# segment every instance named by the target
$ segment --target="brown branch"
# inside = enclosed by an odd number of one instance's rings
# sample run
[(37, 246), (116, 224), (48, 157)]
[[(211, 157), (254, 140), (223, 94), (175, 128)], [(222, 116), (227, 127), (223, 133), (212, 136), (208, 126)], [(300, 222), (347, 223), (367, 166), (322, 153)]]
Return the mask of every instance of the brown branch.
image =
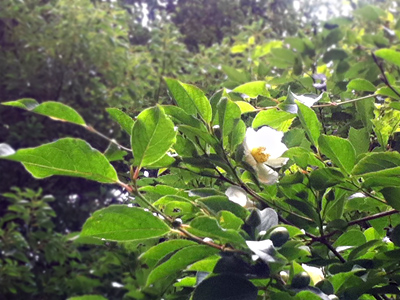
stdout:
[(385, 85), (391, 89), (398, 97), (400, 97), (400, 93), (391, 85), (385, 73), (385, 71), (381, 62), (378, 61), (378, 59), (374, 53), (372, 52), (371, 54), (374, 61), (376, 65), (377, 65), (381, 72), (381, 74), (380, 78)]

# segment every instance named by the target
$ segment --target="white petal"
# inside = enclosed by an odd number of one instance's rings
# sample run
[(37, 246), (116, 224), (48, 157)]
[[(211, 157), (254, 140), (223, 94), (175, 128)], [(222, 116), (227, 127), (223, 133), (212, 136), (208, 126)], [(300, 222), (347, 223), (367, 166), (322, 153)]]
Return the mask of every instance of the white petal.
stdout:
[(320, 281), (324, 279), (324, 275), (321, 269), (316, 267), (309, 266), (305, 264), (302, 264), (302, 268), (308, 273), (312, 280), (314, 284), (315, 284)]
[(257, 163), (255, 167), (253, 168), (255, 169), (258, 176), (259, 181), (265, 184), (270, 185), (271, 185), (277, 182), (278, 178), (278, 173), (276, 172), (272, 169), (265, 165), (261, 163)]
[(321, 94), (317, 97), (316, 98), (310, 97), (303, 95), (295, 95), (294, 93), (295, 98), (300, 102), (309, 107), (310, 107), (320, 100), (322, 98), (323, 94)]
[(236, 186), (230, 186), (226, 191), (225, 193), (229, 200), (240, 205), (244, 207), (247, 204), (248, 200), (246, 192), (241, 188)]
[(285, 144), (280, 141), (278, 142), (273, 143), (275, 144), (270, 144), (266, 151), (268, 153), (271, 155), (270, 159), (278, 158), (282, 156), (284, 152), (286, 152), (288, 149)]
[(262, 126), (257, 132), (257, 138), (258, 140), (262, 140), (263, 142), (262, 146), (268, 147), (269, 145), (274, 144), (281, 141), (283, 137), (283, 132), (279, 131), (276, 130), (267, 126)]
[(271, 167), (276, 168), (277, 168), (281, 167), (287, 163), (288, 159), (289, 158), (280, 157), (278, 158), (271, 158), (265, 163)]
[(257, 135), (256, 131), (252, 128), (247, 128), (243, 144), (245, 151), (250, 152), (254, 148), (260, 147), (257, 141)]

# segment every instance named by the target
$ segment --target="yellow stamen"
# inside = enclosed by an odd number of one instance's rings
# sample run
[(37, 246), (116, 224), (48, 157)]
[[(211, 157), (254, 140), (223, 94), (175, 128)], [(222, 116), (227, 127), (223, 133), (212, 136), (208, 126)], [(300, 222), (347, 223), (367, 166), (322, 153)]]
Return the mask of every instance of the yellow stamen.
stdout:
[(259, 163), (263, 163), (267, 161), (269, 159), (270, 155), (270, 154), (265, 153), (266, 148), (264, 147), (259, 147), (257, 148), (253, 148), (251, 151), (251, 153), (254, 159)]

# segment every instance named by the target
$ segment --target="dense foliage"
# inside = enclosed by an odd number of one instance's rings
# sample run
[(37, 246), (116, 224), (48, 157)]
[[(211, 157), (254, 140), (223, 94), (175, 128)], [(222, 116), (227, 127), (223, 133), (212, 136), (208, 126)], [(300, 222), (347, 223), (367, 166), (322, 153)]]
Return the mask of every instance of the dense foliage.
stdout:
[[(145, 7), (135, 1), (27, 1), (6, 0), (0, 3), (0, 81), (2, 132), (0, 151), (2, 171), (0, 225), (0, 296), (11, 299), (170, 299), (394, 299), (400, 295), (399, 240), (400, 155), (397, 132), (400, 124), (399, 49), (400, 27), (396, 1), (353, 3), (345, 18), (333, 5), (310, 1), (216, 1), (148, 1)], [(323, 21), (317, 17), (323, 8), (338, 17)], [(16, 169), (20, 161), (27, 171)], [(210, 23), (199, 30), (196, 24)]]

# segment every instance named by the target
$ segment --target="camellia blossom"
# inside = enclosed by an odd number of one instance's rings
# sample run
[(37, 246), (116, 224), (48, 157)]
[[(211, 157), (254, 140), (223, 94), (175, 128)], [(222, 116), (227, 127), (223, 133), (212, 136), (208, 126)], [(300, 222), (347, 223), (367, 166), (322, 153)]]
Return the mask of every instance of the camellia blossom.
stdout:
[(244, 159), (249, 165), (253, 167), (257, 174), (260, 182), (270, 185), (276, 183), (278, 179), (278, 173), (269, 167), (276, 168), (281, 167), (287, 163), (288, 159), (280, 156), (288, 149), (284, 143), (282, 143), (283, 133), (269, 127), (265, 126), (256, 131), (251, 128), (247, 129), (243, 144), (244, 148)]

